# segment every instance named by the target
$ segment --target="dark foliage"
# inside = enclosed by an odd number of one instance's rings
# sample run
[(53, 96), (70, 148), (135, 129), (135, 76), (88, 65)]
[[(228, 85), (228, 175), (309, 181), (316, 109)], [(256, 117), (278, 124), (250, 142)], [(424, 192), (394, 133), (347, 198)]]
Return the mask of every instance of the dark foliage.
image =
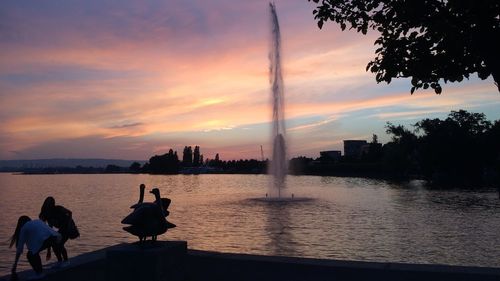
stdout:
[(137, 173), (141, 171), (141, 164), (137, 162), (135, 162), (130, 165), (129, 170), (134, 173)]
[(500, 120), (493, 123), (487, 120), (483, 113), (470, 113), (463, 110), (451, 112), (446, 119), (424, 119), (414, 124), (414, 131), (410, 130), (401, 125), (387, 123), (386, 131), (391, 137), (391, 141), (382, 146), (375, 136), (361, 156), (357, 158), (343, 156), (338, 162), (323, 156), (314, 160), (304, 157), (298, 157), (290, 160), (290, 173), (299, 174), (370, 177), (392, 179), (403, 179), (416, 178), (427, 179), (430, 183), (443, 187), (447, 186), (460, 187), (477, 187), (487, 185), (500, 184)]
[[(24, 168), (19, 170), (15, 170), (15, 172), (21, 172), (25, 174), (89, 174), (104, 173), (106, 172), (105, 168), (99, 167), (88, 167), (78, 166), (76, 167), (55, 167), (33, 168)], [(125, 169), (127, 168), (122, 168)]]
[(447, 119), (443, 120), (435, 119), (425, 119), (415, 124), (417, 131), (423, 131), (424, 135), (419, 139), (420, 159), (423, 174), (427, 177), (435, 181), (456, 182), (474, 182), (482, 178), (483, 172), (488, 164), (492, 162), (494, 155), (488, 150), (492, 149), (485, 144), (494, 140), (488, 140), (488, 133), (491, 128), (491, 122), (486, 119), (484, 114), (476, 113), (471, 113), (461, 110), (452, 112)]
[[(312, 160), (314, 159), (301, 156), (302, 157), (298, 157), (290, 159), (289, 164), (289, 172), (292, 174), (301, 174), (305, 172), (308, 168), (307, 167), (314, 161)], [(327, 161), (327, 159), (324, 160)]]
[(193, 156), (192, 147), (190, 146), (185, 146), (184, 150), (183, 151), (183, 158), (182, 162), (183, 166), (187, 167), (191, 167), (193, 163)]
[(362, 155), (362, 159), (368, 162), (375, 162), (379, 161), (382, 157), (382, 146), (383, 145), (378, 142), (378, 136), (374, 134), (373, 133), (372, 141), (373, 142), (369, 143), (368, 151)]
[(200, 158), (200, 148), (199, 146), (195, 146), (195, 148), (193, 154), (193, 166), (195, 166), (196, 167), (201, 165), (202, 161)]
[(240, 173), (265, 173), (266, 171), (266, 162), (253, 159), (248, 160), (248, 159), (243, 160), (239, 159), (241, 160), (222, 161), (221, 164), (223, 171), (229, 172)]
[(383, 162), (394, 174), (402, 176), (408, 176), (411, 174), (418, 174), (419, 172), (417, 156), (418, 158), (417, 145), (417, 136), (403, 126), (399, 125), (395, 126), (389, 122), (386, 127), (386, 133), (392, 135), (392, 141), (383, 146)]
[(343, 31), (347, 28), (366, 34), (369, 29), (377, 30), (381, 35), (374, 42), (380, 47), (376, 49), (376, 58), (367, 64), (367, 69), (376, 74), (376, 81), (390, 83), (393, 78), (411, 77), (411, 93), (420, 88), (426, 89), (430, 87), (439, 95), (442, 91), (440, 80), (447, 82), (459, 82), (475, 73), (483, 80), (492, 75), (500, 92), (500, 69), (499, 65), (500, 35), (500, 1), (494, 0), (464, 1), (445, 1), (437, 0), (415, 1), (389, 0), (311, 0), (319, 5), (312, 11), (320, 29), (326, 21), (332, 21), (338, 23)]
[(226, 161), (220, 160), (219, 154), (216, 154), (215, 159), (207, 159), (203, 163), (203, 157), (199, 146), (195, 146), (194, 152), (190, 146), (185, 146), (183, 153), (183, 162), (178, 161), (177, 153), (170, 149), (168, 153), (159, 156), (157, 155), (150, 158), (149, 162), (144, 165), (141, 171), (146, 173), (161, 174), (176, 174), (180, 173), (187, 174), (212, 173), (266, 173), (267, 163), (268, 162), (251, 159), (249, 160), (245, 159)]
[(160, 156), (156, 155), (150, 158), (149, 163), (143, 167), (144, 172), (147, 172), (155, 174), (175, 174), (179, 172), (180, 165), (177, 154), (171, 148), (168, 153)]
[(106, 166), (105, 171), (107, 173), (117, 173), (122, 172), (125, 170), (122, 167), (115, 165), (110, 164)]
[(401, 173), (419, 173), (432, 182), (438, 184), (468, 185), (488, 182), (487, 174), (498, 174), (498, 168), (500, 157), (500, 126), (497, 120), (493, 126), (482, 113), (470, 113), (463, 110), (451, 112), (446, 120), (434, 119), (424, 119), (415, 124), (415, 132), (411, 132), (402, 126), (387, 125), (387, 132), (393, 135), (393, 140), (384, 147), (385, 160), (395, 167), (399, 167)]

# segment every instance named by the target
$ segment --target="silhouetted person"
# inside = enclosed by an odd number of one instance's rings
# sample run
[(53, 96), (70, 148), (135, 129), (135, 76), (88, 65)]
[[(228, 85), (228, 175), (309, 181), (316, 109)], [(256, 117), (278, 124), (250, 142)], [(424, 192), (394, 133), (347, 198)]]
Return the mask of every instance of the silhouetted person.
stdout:
[[(76, 226), (72, 218), (72, 212), (64, 207), (59, 205), (55, 205), (55, 199), (49, 195), (45, 200), (41, 208), (39, 216), (40, 220), (47, 222), (50, 227), (56, 227), (62, 238), (61, 243), (61, 248), (60, 255), (55, 254), (59, 263), (68, 261), (67, 251), (64, 245), (68, 239), (75, 239), (80, 235)], [(50, 248), (47, 253), (47, 259), (51, 258), (50, 257)], [(64, 263), (59, 265), (65, 265)]]
[(48, 226), (42, 220), (32, 220), (27, 216), (20, 216), (15, 230), (10, 241), (10, 247), (16, 244), (16, 254), (14, 263), (11, 271), (13, 280), (17, 279), (16, 269), (19, 258), (23, 251), (25, 243), (28, 249), (27, 258), (34, 271), (35, 271), (38, 277), (42, 277), (42, 265), (39, 253), (41, 251), (52, 247), (56, 254), (60, 254), (61, 246), (61, 235)]

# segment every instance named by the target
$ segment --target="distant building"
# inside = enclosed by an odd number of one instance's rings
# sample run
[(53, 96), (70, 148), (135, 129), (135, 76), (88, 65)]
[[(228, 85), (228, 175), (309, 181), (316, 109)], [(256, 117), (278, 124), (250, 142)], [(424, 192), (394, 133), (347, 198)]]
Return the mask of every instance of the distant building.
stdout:
[(344, 156), (348, 158), (360, 158), (362, 154), (364, 149), (366, 149), (367, 145), (368, 144), (366, 140), (344, 140)]
[(341, 158), (341, 151), (335, 150), (331, 150), (329, 151), (321, 151), (320, 154), (321, 159), (328, 161), (338, 162)]

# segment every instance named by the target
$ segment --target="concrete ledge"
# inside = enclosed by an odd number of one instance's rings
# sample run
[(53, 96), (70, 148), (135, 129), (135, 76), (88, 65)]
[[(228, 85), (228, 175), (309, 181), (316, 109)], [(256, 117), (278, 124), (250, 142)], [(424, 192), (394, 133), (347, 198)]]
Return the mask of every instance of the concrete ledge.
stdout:
[[(80, 255), (72, 258), (70, 258), (70, 263), (67, 267), (54, 269), (49, 268), (52, 264), (44, 265), (44, 272), (47, 276), (40, 280), (63, 281), (67, 280), (82, 281), (93, 280), (102, 281), (106, 280), (102, 274), (105, 267), (105, 254), (107, 250), (116, 246), (111, 247)], [(26, 270), (18, 273), (19, 280), (25, 280), (31, 278), (34, 274), (33, 270)], [(10, 280), (10, 276), (8, 275), (2, 277), (0, 280)]]
[(458, 266), (436, 265), (388, 263), (348, 261), (302, 258), (234, 254), (189, 250), (187, 263), (189, 275), (189, 280), (282, 280), (341, 280), (352, 281), (363, 280), (412, 280), (469, 281), (474, 280), (487, 281), (491, 280), (500, 281), (500, 268), (472, 267)]
[[(149, 242), (142, 248), (135, 244), (119, 244), (71, 258), (69, 266), (62, 268), (53, 269), (44, 267), (45, 277), (38, 280), (49, 281), (97, 281), (118, 280), (117, 277), (125, 277), (119, 281), (136, 280), (160, 280), (158, 279), (145, 279), (144, 276), (148, 277), (149, 272), (144, 270), (148, 270), (148, 263), (154, 262), (149, 265), (149, 269), (168, 264), (174, 265), (184, 273), (184, 268), (180, 267), (178, 262), (184, 262), (187, 249), (187, 242), (183, 241), (157, 241), (155, 247), (150, 246)], [(33, 270), (27, 270), (18, 273), (19, 280), (26, 280), (34, 276)], [(173, 260), (171, 254), (164, 252), (175, 250), (177, 254), (181, 254), (183, 258), (179, 257)], [(0, 277), (0, 281), (5, 281), (10, 280), (10, 275)], [(132, 270), (142, 273), (138, 279), (131, 271)], [(146, 264), (142, 267), (143, 271), (135, 270), (142, 263)], [(163, 280), (184, 280), (177, 278), (172, 279), (160, 279)], [(131, 261), (135, 264), (133, 268), (131, 264), (126, 264)], [(112, 270), (119, 271), (113, 274)], [(126, 260), (130, 257), (130, 261)]]
[[(191, 281), (222, 280), (257, 280), (261, 281), (298, 280), (341, 280), (345, 281), (370, 280), (414, 280), (493, 281), (500, 281), (500, 268), (436, 265), (366, 262), (318, 259), (224, 253), (194, 250), (187, 250), (187, 243), (183, 241), (158, 241), (156, 247), (146, 246), (142, 248), (135, 244), (120, 244), (75, 257), (70, 259), (70, 266), (59, 269), (49, 269), (45, 271), (47, 276), (40, 280), (51, 281), (60, 281), (67, 280), (82, 281), (93, 280), (97, 281), (116, 280), (124, 281), (133, 280), (187, 280)], [(18, 273), (20, 280), (25, 280), (32, 275), (32, 270)], [(0, 280), (9, 280), (9, 276), (3, 276)]]
[(137, 280), (159, 281), (164, 280), (180, 281), (185, 279), (185, 260), (187, 249), (187, 242), (183, 241), (169, 241), (171, 242), (157, 241), (153, 243), (149, 241), (144, 244), (124, 244), (119, 247), (111, 249), (106, 252), (106, 262), (107, 280), (112, 281)]

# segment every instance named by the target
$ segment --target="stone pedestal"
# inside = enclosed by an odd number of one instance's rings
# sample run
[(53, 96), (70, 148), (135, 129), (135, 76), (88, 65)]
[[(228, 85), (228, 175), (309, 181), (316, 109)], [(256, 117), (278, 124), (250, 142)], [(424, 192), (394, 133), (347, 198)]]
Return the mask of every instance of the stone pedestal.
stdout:
[(124, 244), (119, 247), (111, 249), (106, 252), (107, 272), (107, 280), (114, 281), (140, 280), (157, 281), (170, 281), (185, 280), (185, 264), (187, 249), (187, 241), (158, 241), (154, 242), (148, 241), (142, 245), (140, 244)]

